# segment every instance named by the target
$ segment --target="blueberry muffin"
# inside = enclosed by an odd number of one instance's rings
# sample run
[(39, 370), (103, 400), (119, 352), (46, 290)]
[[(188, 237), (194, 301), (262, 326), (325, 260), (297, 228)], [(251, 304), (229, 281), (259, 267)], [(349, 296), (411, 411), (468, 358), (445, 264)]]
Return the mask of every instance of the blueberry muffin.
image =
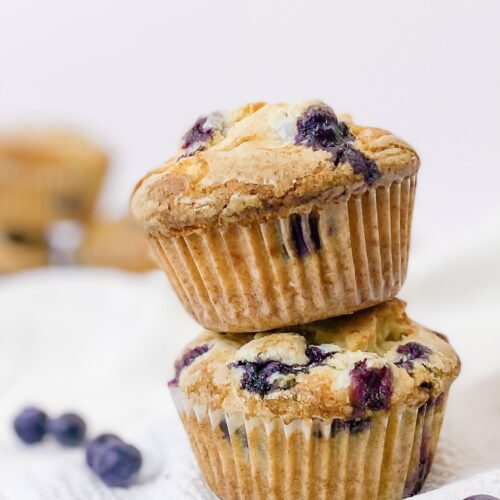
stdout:
[(128, 217), (116, 220), (94, 219), (87, 228), (82, 244), (76, 253), (75, 260), (78, 265), (114, 267), (134, 272), (142, 272), (157, 268), (151, 256), (151, 251), (144, 233), (134, 220)]
[(80, 137), (63, 131), (48, 130), (46, 131), (26, 131), (0, 136), (0, 225), (16, 231), (43, 234), (54, 221), (64, 219), (87, 220), (92, 213), (107, 166), (107, 158), (103, 152)]
[(396, 298), (385, 303), (349, 316), (335, 318), (263, 334), (220, 333), (205, 331), (189, 344), (175, 364), (175, 376), (169, 385), (201, 470), (210, 488), (222, 499), (325, 499), (362, 500), (373, 499), (394, 500), (417, 493), (429, 471), (438, 440), (449, 387), (459, 373), (460, 362), (446, 338), (411, 321), (404, 312), (405, 304)]
[(412, 211), (419, 158), (412, 148), (389, 132), (353, 124), (349, 117), (337, 117), (331, 108), (322, 102), (312, 101), (296, 105), (256, 103), (225, 113), (215, 113), (199, 119), (183, 138), (180, 149), (164, 166), (146, 175), (138, 185), (132, 198), (132, 209), (135, 216), (145, 227), (159, 259), (186, 309), (205, 327), (220, 331), (260, 331), (337, 316), (374, 305), (396, 295), (406, 276)]
[(49, 261), (49, 251), (44, 241), (36, 236), (13, 231), (0, 228), (0, 274), (15, 272), (35, 267), (48, 265)]

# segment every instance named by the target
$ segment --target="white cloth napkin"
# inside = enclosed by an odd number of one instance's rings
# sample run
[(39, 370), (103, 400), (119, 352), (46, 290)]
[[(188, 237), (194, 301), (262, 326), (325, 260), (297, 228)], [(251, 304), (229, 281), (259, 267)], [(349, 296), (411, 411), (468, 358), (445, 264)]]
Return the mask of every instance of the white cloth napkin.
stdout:
[[(138, 276), (112, 271), (67, 268), (36, 271), (0, 279), (0, 500), (188, 500), (205, 500), (213, 497), (203, 484), (166, 387), (174, 358), (182, 346), (198, 332), (199, 328), (182, 310), (161, 272)], [(410, 314), (421, 322), (447, 334), (462, 357), (463, 371), (451, 393), (440, 445), (433, 468), (419, 499), (460, 500), (472, 494), (484, 493), (500, 496), (500, 331), (497, 312), (500, 302), (500, 229), (493, 226), (494, 231), (479, 232), (443, 248), (415, 249), (408, 278), (402, 296), (408, 300)], [(107, 431), (117, 432), (141, 449), (144, 456), (144, 466), (138, 484), (128, 489), (107, 489), (85, 466), (82, 451), (62, 449), (51, 441), (29, 448), (18, 442), (11, 429), (12, 416), (25, 404), (38, 404), (52, 415), (74, 409), (87, 419), (91, 434)]]

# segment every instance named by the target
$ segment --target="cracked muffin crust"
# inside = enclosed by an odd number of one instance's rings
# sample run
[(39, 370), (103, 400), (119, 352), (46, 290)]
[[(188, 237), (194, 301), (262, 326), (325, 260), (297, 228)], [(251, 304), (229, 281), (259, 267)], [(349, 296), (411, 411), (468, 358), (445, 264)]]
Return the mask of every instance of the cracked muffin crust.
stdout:
[(146, 175), (136, 188), (131, 201), (132, 212), (145, 228), (158, 259), (187, 311), (207, 329), (231, 332), (262, 331), (342, 315), (374, 305), (395, 296), (404, 282), (407, 266), (418, 157), (412, 148), (389, 132), (353, 124), (349, 117), (337, 117), (332, 109), (320, 101), (309, 101), (296, 105), (255, 103), (227, 113), (216, 113), (200, 118), (184, 136), (177, 154), (162, 167)]
[(137, 186), (132, 199), (132, 211), (152, 235), (169, 235), (186, 232), (213, 225), (222, 226), (236, 222), (242, 223), (261, 222), (271, 217), (286, 216), (300, 207), (301, 211), (316, 204), (321, 204), (373, 185), (385, 184), (416, 173), (419, 163), (418, 155), (408, 144), (390, 133), (376, 128), (354, 125), (348, 117), (337, 117), (331, 108), (320, 101), (308, 101), (296, 105), (253, 103), (226, 113), (217, 112), (200, 118), (184, 136), (177, 154), (162, 166), (146, 175)]
[(196, 404), (206, 405), (212, 409), (233, 412), (241, 411), (250, 416), (280, 416), (288, 421), (296, 418), (347, 419), (365, 418), (396, 406), (416, 408), (446, 392), (460, 370), (459, 359), (451, 347), (442, 336), (411, 321), (404, 312), (405, 303), (394, 298), (383, 304), (347, 317), (335, 318), (264, 334), (228, 334), (205, 331), (190, 343), (176, 364), (176, 374), (170, 385), (178, 388)]

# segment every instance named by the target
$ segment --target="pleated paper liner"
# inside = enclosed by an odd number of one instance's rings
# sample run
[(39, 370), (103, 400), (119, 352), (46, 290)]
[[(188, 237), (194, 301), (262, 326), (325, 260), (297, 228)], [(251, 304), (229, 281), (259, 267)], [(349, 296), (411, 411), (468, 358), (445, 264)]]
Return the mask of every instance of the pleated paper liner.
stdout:
[(378, 186), (326, 204), (319, 209), (306, 213), (295, 213), (288, 217), (245, 226), (234, 225), (225, 229), (211, 228), (184, 236), (152, 239), (160, 265), (166, 272), (184, 306), (197, 321), (207, 328), (219, 331), (259, 331), (309, 322), (348, 313), (374, 305), (395, 296), (401, 288), (406, 275), (416, 178), (412, 176), (385, 186)]
[(415, 409), (396, 408), (378, 413), (370, 419), (346, 421), (339, 420), (297, 419), (287, 423), (282, 418), (249, 417), (243, 414), (228, 414), (222, 410), (212, 411), (207, 407), (193, 404), (178, 388), (171, 388), (172, 393), (196, 458), (206, 482), (212, 491), (223, 500), (395, 500), (416, 494), (421, 488), (430, 468), (438, 440), (446, 402), (446, 394)]
[(92, 214), (103, 181), (105, 170), (105, 165), (74, 171), (70, 167), (66, 168), (59, 166), (53, 168), (43, 165), (26, 167), (21, 165), (17, 167), (0, 165), (0, 226), (13, 230), (27, 232), (39, 235), (43, 233), (52, 222), (64, 219), (87, 220)]

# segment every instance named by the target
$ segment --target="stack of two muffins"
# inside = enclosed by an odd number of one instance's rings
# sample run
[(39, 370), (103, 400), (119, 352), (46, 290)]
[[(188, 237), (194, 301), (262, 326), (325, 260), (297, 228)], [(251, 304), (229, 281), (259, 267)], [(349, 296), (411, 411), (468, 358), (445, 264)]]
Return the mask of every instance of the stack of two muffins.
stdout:
[(179, 155), (145, 177), (137, 187), (132, 200), (132, 212), (145, 227), (158, 258), (185, 308), (206, 328), (184, 351), (175, 364), (175, 377), (169, 385), (207, 484), (222, 499), (397, 499), (417, 493), (427, 475), (436, 447), (449, 388), (459, 371), (459, 360), (445, 337), (415, 323), (406, 316), (404, 303), (394, 298), (405, 278), (418, 158), (412, 148), (387, 131), (353, 125), (349, 117), (338, 117), (322, 102), (309, 102), (293, 106), (254, 104), (226, 113), (216, 113), (199, 119), (184, 137)]

